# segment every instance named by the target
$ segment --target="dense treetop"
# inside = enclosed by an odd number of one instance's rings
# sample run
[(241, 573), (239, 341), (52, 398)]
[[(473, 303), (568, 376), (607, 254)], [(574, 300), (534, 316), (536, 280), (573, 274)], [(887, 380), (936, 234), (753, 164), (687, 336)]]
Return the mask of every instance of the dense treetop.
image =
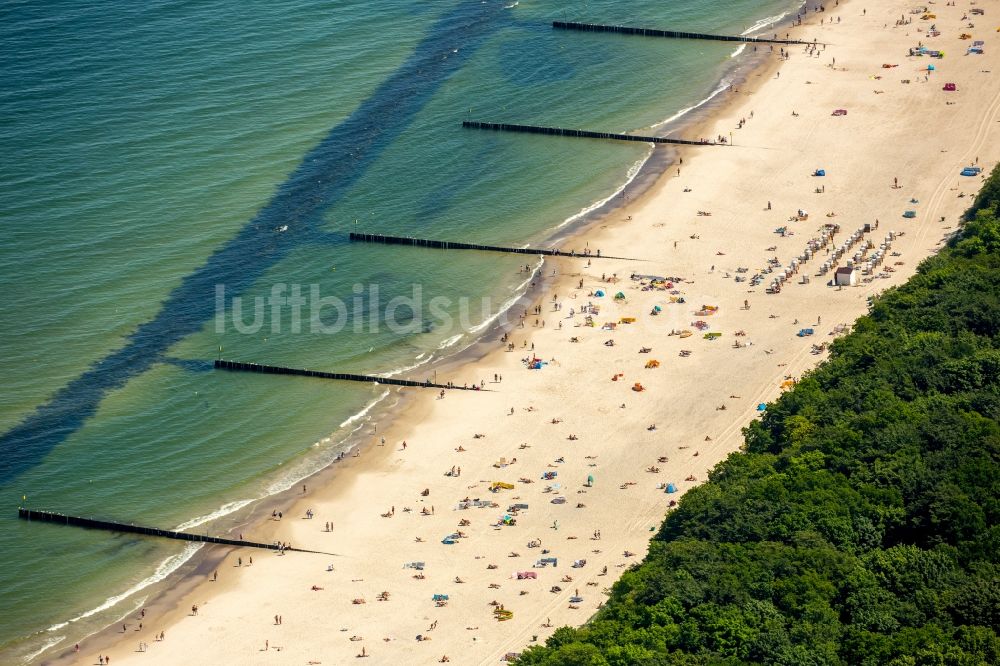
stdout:
[(527, 649), (518, 663), (529, 665), (779, 664), (964, 665), (1000, 662), (1000, 346), (1000, 169), (989, 178), (967, 215), (963, 229), (939, 254), (923, 262), (911, 281), (882, 295), (849, 334), (833, 344), (830, 358), (769, 407), (764, 417), (745, 428), (746, 446), (713, 469), (708, 482), (689, 491), (655, 536), (647, 558), (616, 582), (606, 606), (584, 628), (559, 628), (545, 645)]

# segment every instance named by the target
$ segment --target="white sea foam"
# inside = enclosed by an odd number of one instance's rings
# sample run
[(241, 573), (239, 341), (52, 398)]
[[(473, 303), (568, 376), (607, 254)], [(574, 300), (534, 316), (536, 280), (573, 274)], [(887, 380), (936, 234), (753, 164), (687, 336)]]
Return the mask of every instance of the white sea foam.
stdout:
[(437, 350), (442, 350), (452, 346), (458, 342), (463, 337), (464, 333), (459, 333), (449, 337), (440, 343)]
[(735, 58), (744, 52), (748, 44), (744, 43), (737, 48), (730, 54), (730, 58)]
[(389, 395), (389, 391), (386, 390), (377, 398), (371, 401), (361, 410), (348, 418), (339, 425), (340, 428), (347, 426), (365, 417), (375, 406)]
[(693, 105), (680, 110), (671, 116), (653, 125), (654, 128), (663, 126), (676, 120), (688, 113), (703, 106), (730, 87), (731, 83), (728, 79), (723, 79), (717, 87), (706, 97), (697, 103)]
[[(23, 662), (26, 663), (31, 663), (35, 658), (61, 642), (67, 637), (63, 636), (55, 636), (46, 641), (39, 649), (32, 653), (25, 656)], [(68, 623), (62, 623), (61, 627), (64, 626)]]
[(421, 359), (418, 356), (418, 361), (410, 365), (398, 367), (386, 372), (376, 373), (375, 376), (386, 378), (393, 377), (402, 373), (409, 371), (426, 364), (435, 358), (435, 354), (432, 354), (425, 358)]
[(272, 482), (265, 490), (260, 499), (283, 492), (299, 484), (302, 480), (327, 467), (336, 460), (337, 455), (345, 448), (341, 445), (354, 434), (363, 428), (365, 424), (363, 420), (372, 409), (390, 395), (391, 391), (386, 389), (380, 395), (369, 402), (364, 408), (341, 423), (339, 429), (355, 423), (354, 428), (338, 437), (336, 443), (321, 454), (301, 459), (295, 464), (280, 478)]
[(742, 32), (740, 36), (747, 36), (764, 28), (772, 25), (782, 20), (789, 12), (783, 12), (780, 14), (775, 16), (767, 17), (759, 20), (749, 28)]
[(567, 218), (555, 228), (559, 229), (584, 217), (593, 211), (600, 208), (621, 194), (635, 178), (653, 153), (653, 146), (651, 145), (645, 155), (639, 159), (628, 169), (625, 182), (617, 189), (612, 193), (606, 197), (593, 203)]
[(60, 623), (49, 627), (48, 631), (56, 631), (70, 624), (90, 617), (111, 608), (153, 584), (160, 582), (187, 562), (205, 544), (195, 543), (188, 543), (182, 552), (165, 558), (157, 567), (153, 574), (135, 584), (124, 592), (107, 598), (102, 604), (75, 617), (66, 622)]
[(501, 316), (511, 309), (521, 297), (528, 286), (534, 280), (544, 263), (544, 259), (540, 257), (529, 276), (520, 284), (514, 288), (512, 295), (501, 306), (495, 313), (478, 324), (470, 328), (469, 332), (474, 334), (483, 331)]
[(185, 531), (204, 524), (216, 519), (234, 512), (250, 504), (254, 500), (250, 499), (245, 499), (227, 503), (211, 513), (196, 517), (179, 525), (174, 529), (177, 531)]

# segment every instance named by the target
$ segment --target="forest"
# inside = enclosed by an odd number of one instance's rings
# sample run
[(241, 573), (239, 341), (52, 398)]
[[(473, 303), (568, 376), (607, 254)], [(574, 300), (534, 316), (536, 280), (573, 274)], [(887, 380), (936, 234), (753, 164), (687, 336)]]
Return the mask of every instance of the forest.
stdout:
[(1000, 250), (1000, 167), (988, 179), (965, 217), (960, 231), (905, 284), (881, 294), (849, 333), (832, 344), (830, 358), (766, 408), (764, 416), (744, 429), (745, 446), (714, 468), (707, 482), (688, 491), (652, 539), (648, 556), (616, 582), (604, 607), (583, 628), (559, 628), (545, 644), (528, 648), (517, 662), (522, 665), (556, 665), (853, 664), (901, 666), (1000, 664), (1000, 566)]

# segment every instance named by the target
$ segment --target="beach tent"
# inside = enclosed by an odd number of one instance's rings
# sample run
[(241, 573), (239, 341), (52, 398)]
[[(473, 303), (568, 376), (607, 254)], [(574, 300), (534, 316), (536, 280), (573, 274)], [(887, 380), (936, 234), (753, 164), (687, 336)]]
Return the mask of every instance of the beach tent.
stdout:
[(916, 217), (916, 211), (912, 210), (908, 210), (903, 213), (903, 217), (906, 218), (911, 219)]
[(598, 297), (603, 297), (605, 294), (603, 290), (598, 290), (596, 291), (595, 292), (595, 296)]
[(616, 299), (624, 299), (625, 297), (624, 293), (620, 291), (616, 293), (614, 297)]
[(963, 168), (961, 172), (961, 176), (975, 176), (980, 174), (982, 168), (973, 166)]
[(946, 83), (943, 87), (944, 92), (945, 91), (955, 91), (957, 90), (956, 85), (955, 83)]
[(672, 483), (668, 483), (666, 487), (666, 493), (674, 493), (677, 491), (676, 486)]
[(836, 269), (834, 277), (834, 286), (855, 286), (857, 283), (857, 271), (851, 267), (841, 267)]
[(766, 411), (766, 404), (764, 403), (759, 403), (757, 407), (757, 412), (762, 412)]
[(819, 177), (824, 177), (826, 174), (825, 169), (816, 169), (813, 175)]

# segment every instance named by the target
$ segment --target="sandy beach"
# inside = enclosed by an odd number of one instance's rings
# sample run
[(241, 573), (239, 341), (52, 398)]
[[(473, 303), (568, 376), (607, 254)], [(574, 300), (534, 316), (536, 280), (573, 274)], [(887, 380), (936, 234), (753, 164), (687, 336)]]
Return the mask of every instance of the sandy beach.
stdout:
[[(63, 661), (91, 664), (110, 654), (112, 664), (342, 664), (362, 658), (377, 664), (494, 663), (548, 637), (558, 626), (586, 623), (624, 568), (642, 558), (653, 531), (685, 490), (705, 480), (710, 468), (742, 445), (741, 429), (789, 383), (824, 359), (826, 345), (867, 310), (868, 298), (907, 279), (958, 225), (982, 179), (958, 175), (970, 163), (989, 171), (999, 158), (995, 133), (1000, 107), (1000, 80), (990, 65), (1000, 44), (991, 15), (966, 17), (970, 3), (931, 5), (938, 18), (923, 21), (909, 3), (889, 0), (876, 6), (854, 1), (809, 14), (789, 36), (827, 46), (790, 46), (785, 60), (778, 49), (690, 138), (732, 137), (733, 146), (684, 147), (676, 163), (648, 193), (618, 209), (567, 245), (638, 260), (562, 259), (544, 262), (546, 284), (505, 340), (476, 362), (440, 371), (458, 384), (484, 381), (484, 392), (410, 390), (408, 406), (327, 484), (312, 484), (282, 520), (268, 520), (243, 535), (337, 555), (249, 551), (229, 553), (219, 567), (217, 583), (208, 571), (169, 612), (127, 618), (110, 646), (97, 636)], [(864, 248), (868, 259), (890, 238), (879, 264), (842, 290), (828, 285), (835, 270), (819, 275), (821, 266), (849, 241), (838, 267)], [(815, 240), (820, 239), (776, 294), (766, 290)], [(944, 59), (906, 55), (920, 43), (947, 52)], [(984, 42), (986, 55), (967, 55), (963, 31)], [(942, 35), (927, 36), (933, 22)]]

